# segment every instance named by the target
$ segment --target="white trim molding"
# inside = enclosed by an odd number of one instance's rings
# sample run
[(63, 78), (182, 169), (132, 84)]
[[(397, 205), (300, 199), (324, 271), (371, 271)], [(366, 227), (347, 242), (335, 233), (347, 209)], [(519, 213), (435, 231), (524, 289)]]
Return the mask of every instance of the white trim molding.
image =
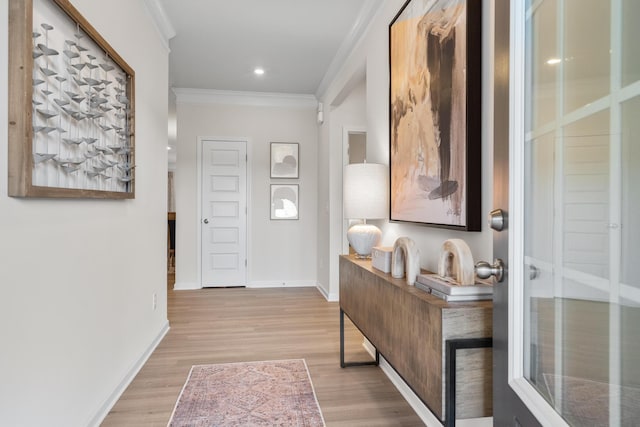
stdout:
[[(442, 427), (443, 424), (438, 419), (412, 390), (401, 377), (386, 360), (380, 354), (380, 359), (379, 366), (392, 383), (424, 423), (429, 427)], [(489, 427), (493, 425), (493, 417), (484, 417), (482, 418), (475, 418), (456, 420), (456, 425), (463, 427)], [(375, 348), (365, 337), (363, 340), (363, 348), (375, 359)]]
[(317, 287), (317, 283), (312, 280), (303, 280), (289, 281), (285, 280), (279, 281), (271, 280), (273, 281), (252, 281), (247, 284), (247, 288), (281, 288), (288, 287), (286, 288), (305, 287)]
[(365, 0), (351, 29), (340, 46), (321, 81), (316, 91), (316, 95), (319, 100), (324, 95), (330, 84), (338, 74), (347, 59), (366, 32), (374, 17), (378, 12), (383, 2), (382, 0)]
[(120, 383), (107, 399), (105, 401), (88, 425), (97, 427), (100, 426), (110, 411), (136, 376), (168, 332), (170, 328), (168, 320), (167, 320), (160, 330), (156, 337), (150, 344), (147, 349), (135, 363), (123, 378)]
[(161, 39), (168, 52), (170, 52), (169, 40), (176, 36), (176, 32), (160, 0), (143, 0), (147, 10), (151, 16)]
[(337, 293), (330, 293), (322, 286), (323, 285), (319, 283), (315, 286), (318, 290), (324, 297), (327, 301), (328, 302), (338, 302), (339, 300), (339, 294)]
[[(426, 426), (433, 427), (441, 427), (442, 423), (438, 419), (411, 389), (387, 361), (380, 354), (379, 366), (392, 383), (420, 418), (424, 422)], [(375, 359), (375, 347), (364, 337), (363, 346), (368, 353)]]
[(274, 107), (307, 108), (316, 109), (318, 105), (318, 101), (314, 95), (302, 94), (271, 93), (267, 92), (248, 92), (204, 89), (184, 88), (171, 88), (176, 95), (177, 104), (231, 105), (261, 106)]
[(203, 288), (200, 284), (201, 283), (191, 282), (176, 282), (174, 285), (173, 290), (181, 291), (184, 290), (199, 290)]

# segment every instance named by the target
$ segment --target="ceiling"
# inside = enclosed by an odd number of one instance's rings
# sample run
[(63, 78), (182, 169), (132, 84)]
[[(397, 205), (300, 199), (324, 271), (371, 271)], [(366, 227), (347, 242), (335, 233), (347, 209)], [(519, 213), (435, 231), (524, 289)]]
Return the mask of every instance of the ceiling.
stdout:
[[(171, 87), (220, 90), (298, 94), (317, 94), (328, 74), (344, 59), (382, 0), (146, 0), (147, 4), (152, 3), (164, 14), (166, 25), (174, 30), (175, 36), (170, 39), (170, 83)], [(253, 73), (256, 67), (264, 68), (265, 74), (259, 77)]]

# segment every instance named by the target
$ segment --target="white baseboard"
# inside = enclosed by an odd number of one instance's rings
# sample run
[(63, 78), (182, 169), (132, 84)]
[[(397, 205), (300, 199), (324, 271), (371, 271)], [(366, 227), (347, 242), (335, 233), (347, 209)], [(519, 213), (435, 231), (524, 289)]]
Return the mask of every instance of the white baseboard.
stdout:
[(247, 284), (247, 288), (271, 288), (294, 287), (317, 287), (317, 282), (310, 280), (299, 280), (291, 281), (283, 280), (281, 281), (252, 281)]
[(464, 419), (456, 421), (456, 427), (493, 427), (493, 417), (484, 417), (482, 418)]
[(110, 411), (130, 384), (156, 348), (163, 339), (170, 329), (168, 320), (163, 326), (156, 337), (145, 351), (132, 367), (109, 397), (97, 412), (88, 425), (98, 427), (104, 420)]
[(338, 302), (339, 300), (339, 295), (335, 293), (330, 293), (327, 298), (328, 302)]
[(201, 284), (193, 282), (176, 282), (174, 285), (173, 289), (176, 290), (197, 290), (202, 289), (202, 288)]
[[(397, 373), (389, 363), (380, 355), (380, 361), (379, 366), (416, 413), (428, 427), (442, 427), (443, 424), (438, 419), (411, 389)], [(456, 425), (460, 427), (491, 427), (493, 424), (493, 417), (486, 417), (484, 418), (477, 418), (456, 420)], [(366, 351), (375, 359), (375, 348), (365, 337), (363, 345)]]
[(339, 295), (334, 293), (334, 294), (329, 293), (319, 282), (316, 287), (318, 290), (325, 298), (328, 302), (335, 302), (339, 301)]
[(330, 293), (323, 287), (321, 283), (318, 283), (316, 287), (319, 291), (325, 298), (328, 302), (335, 302), (339, 301), (339, 295), (335, 293)]

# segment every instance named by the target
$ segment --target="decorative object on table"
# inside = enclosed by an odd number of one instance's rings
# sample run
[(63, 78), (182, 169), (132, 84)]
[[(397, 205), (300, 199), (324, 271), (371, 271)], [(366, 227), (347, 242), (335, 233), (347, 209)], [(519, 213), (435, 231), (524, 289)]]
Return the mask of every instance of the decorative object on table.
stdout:
[(438, 274), (420, 274), (417, 278), (416, 286), (442, 299), (449, 301), (470, 301), (492, 299), (493, 288), (490, 282), (476, 280), (473, 257), (469, 247), (463, 239), (450, 239), (443, 242), (440, 253), (438, 267)]
[(392, 254), (391, 271), (392, 278), (401, 278), (406, 276), (406, 281), (408, 285), (414, 285), (416, 278), (420, 273), (420, 255), (419, 250), (413, 240), (407, 237), (400, 237), (395, 241)]
[(135, 197), (134, 112), (134, 71), (67, 0), (9, 0), (9, 195), (17, 197), (102, 198), (130, 199)]
[(372, 267), (373, 267), (385, 273), (391, 273), (391, 266), (393, 247), (386, 247), (376, 246), (372, 248), (371, 256), (372, 260)]
[(351, 246), (355, 251), (357, 256), (361, 258), (369, 258), (373, 247), (379, 243), (381, 236), (381, 232), (378, 227), (366, 223), (366, 219), (382, 219), (387, 217), (388, 207), (388, 170), (385, 165), (370, 163), (356, 163), (345, 166), (343, 180), (343, 196), (344, 218), (362, 220), (364, 223), (352, 225), (347, 232), (347, 238)]
[(270, 148), (270, 172), (270, 178), (280, 178), (299, 179), (299, 143), (286, 143), (272, 142)]
[(299, 219), (299, 188), (298, 184), (271, 184), (271, 220), (295, 220)]
[(438, 273), (441, 277), (450, 278), (456, 283), (463, 286), (468, 285), (475, 285), (475, 280), (474, 263), (473, 256), (469, 247), (463, 239), (448, 239), (442, 244), (438, 266)]
[(203, 425), (210, 426), (256, 426), (260, 425), (279, 426), (289, 425), (294, 426), (320, 427), (325, 425), (306, 364), (305, 359), (291, 360), (198, 365), (192, 367), (187, 380), (179, 396), (169, 422), (168, 427)]
[(436, 0), (428, 2), (408, 0), (389, 26), (390, 52), (390, 130), (391, 208), (390, 220), (419, 223), (432, 226), (469, 231), (480, 231), (481, 227), (481, 74), (481, 0)]

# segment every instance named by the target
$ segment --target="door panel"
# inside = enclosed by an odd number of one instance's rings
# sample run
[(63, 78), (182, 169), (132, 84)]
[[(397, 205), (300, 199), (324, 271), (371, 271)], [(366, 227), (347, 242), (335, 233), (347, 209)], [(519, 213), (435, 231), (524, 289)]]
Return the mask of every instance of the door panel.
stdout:
[[(511, 2), (507, 0), (495, 0), (494, 82), (494, 160), (493, 207), (508, 211), (509, 201), (509, 181), (510, 129), (509, 124), (510, 98), (509, 77), (510, 69), (510, 18)], [(535, 418), (509, 385), (509, 317), (510, 281), (509, 264), (507, 264), (504, 281), (494, 287), (493, 334), (493, 370), (494, 374), (493, 389), (493, 421), (495, 426), (519, 426), (534, 427), (540, 425)], [(493, 246), (494, 258), (508, 260), (509, 252), (509, 225), (505, 230), (493, 233)]]
[(247, 226), (246, 153), (246, 143), (241, 141), (210, 141), (204, 140), (202, 148), (202, 264), (202, 287), (229, 286), (246, 286), (246, 230)]
[(640, 292), (638, 259), (640, 254), (640, 187), (640, 125), (640, 61), (632, 56), (637, 52), (639, 29), (625, 14), (638, 10), (636, 2), (625, 0), (529, 0), (524, 3), (512, 2), (511, 13), (502, 14), (509, 2), (496, 2), (496, 64), (512, 66), (507, 79), (497, 66), (495, 96), (495, 208), (509, 207), (509, 243), (505, 245), (506, 233), (495, 233), (494, 257), (508, 260), (508, 284), (497, 285), (494, 301), (494, 361), (498, 367), (507, 362), (508, 368), (499, 370), (494, 382), (495, 425), (531, 425), (536, 418), (541, 425), (636, 425), (640, 417), (640, 331)]

